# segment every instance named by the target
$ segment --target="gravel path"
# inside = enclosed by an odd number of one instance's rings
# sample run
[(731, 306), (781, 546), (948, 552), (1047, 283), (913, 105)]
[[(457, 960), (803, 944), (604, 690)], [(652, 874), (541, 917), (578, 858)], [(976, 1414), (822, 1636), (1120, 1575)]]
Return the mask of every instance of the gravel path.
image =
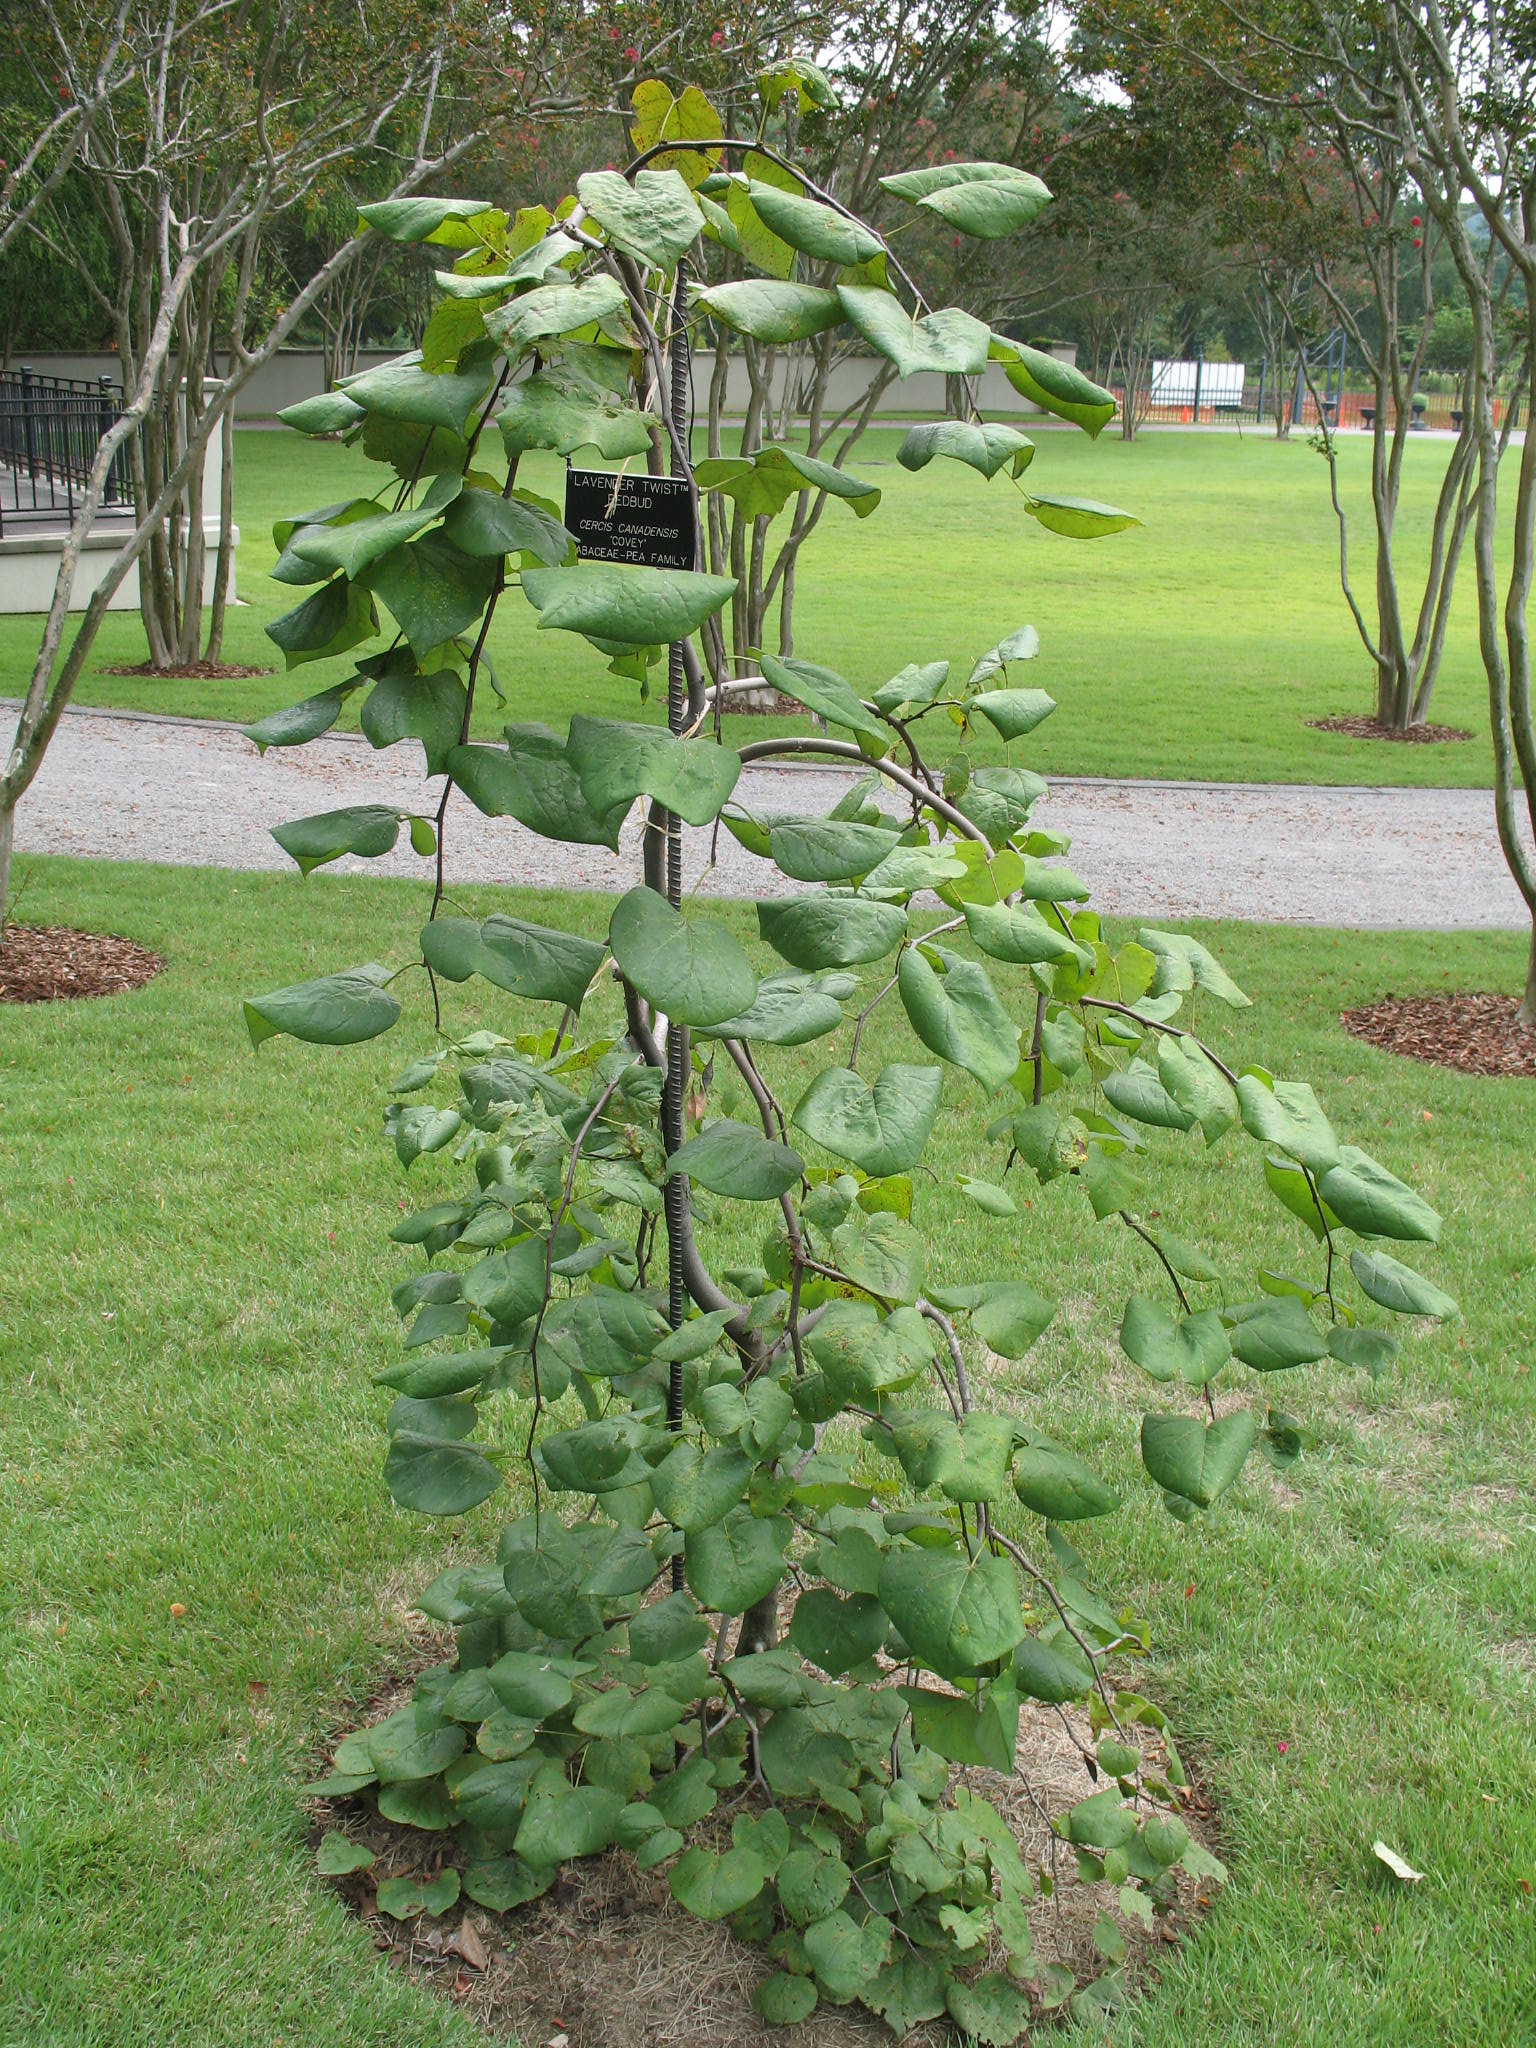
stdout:
[[(1526, 914), (1497, 847), (1492, 792), (1090, 781), (1058, 779), (1035, 816), (1073, 834), (1073, 864), (1092, 888), (1095, 907), (1114, 914), (1425, 929), (1520, 927)], [(330, 735), (301, 749), (270, 750), (263, 759), (235, 728), (202, 721), (80, 710), (66, 715), (17, 818), (20, 851), (245, 868), (291, 867), (267, 832), (272, 823), (360, 802), (386, 802), (421, 811), (434, 808), (440, 783), (425, 784), (414, 743), (376, 754), (357, 736)], [(449, 812), (449, 867), (458, 879), (612, 890), (628, 887), (636, 874), (635, 827), (626, 828), (621, 855), (546, 842), (510, 820), (484, 821), (463, 800)], [(827, 811), (852, 778), (839, 769), (759, 767), (744, 772), (738, 793), (754, 814)], [(703, 892), (750, 897), (797, 888), (721, 833), (718, 865)], [(376, 873), (422, 873), (403, 835), (393, 856), (336, 865)], [(689, 833), (688, 873), (696, 878), (708, 856), (708, 834)]]

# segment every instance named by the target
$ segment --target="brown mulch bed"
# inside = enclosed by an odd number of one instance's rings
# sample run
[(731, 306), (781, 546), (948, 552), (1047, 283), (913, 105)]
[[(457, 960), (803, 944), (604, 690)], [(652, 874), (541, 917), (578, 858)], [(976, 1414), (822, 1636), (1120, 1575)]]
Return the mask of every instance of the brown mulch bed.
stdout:
[[(761, 1949), (737, 1940), (726, 1923), (702, 1923), (674, 1902), (663, 1872), (643, 1873), (632, 1856), (617, 1849), (567, 1865), (548, 1895), (503, 1915), (463, 1899), (443, 1916), (396, 1921), (378, 1912), (375, 1891), (385, 1876), (433, 1876), (452, 1855), (452, 1839), (388, 1822), (360, 1799), (313, 1800), (312, 1844), (333, 1828), (368, 1846), (374, 1866), (330, 1882), (368, 1927), (378, 1948), (411, 1978), (447, 1999), (497, 2040), (531, 2048), (774, 2048), (792, 2036), (760, 2019), (750, 2003), (753, 1986), (772, 1968)], [(1058, 1812), (1096, 1789), (1082, 1768), (1081, 1747), (1093, 1740), (1086, 1715), (1069, 1708), (1063, 1718), (1026, 1712), (1018, 1732), (1018, 1776), (1006, 1780), (987, 1770), (964, 1774), (1007, 1818), (1030, 1865), (1054, 1870), (1055, 1899), (1036, 1897), (1030, 1913), (1037, 1960), (1065, 1963), (1081, 1986), (1104, 1971), (1092, 1937), (1101, 1908), (1113, 1905), (1114, 1887), (1080, 1882), (1074, 1857), (1042, 1824), (1036, 1798)], [(1177, 1907), (1150, 1931), (1127, 1919), (1125, 1975), (1131, 1984), (1155, 1974), (1164, 1945), (1176, 1945), (1209, 1900), (1207, 1886), (1179, 1873)], [(892, 2032), (865, 2007), (823, 2004), (792, 2032), (796, 2048), (895, 2048)], [(1194, 1838), (1217, 1849), (1218, 1818), (1204, 1793), (1191, 1786), (1182, 1812)], [(957, 2037), (946, 2021), (935, 2021), (906, 2034), (903, 2048), (951, 2048)], [(411, 1686), (402, 1683), (381, 1693), (365, 1715), (369, 1723), (406, 1702)], [(727, 1798), (701, 1832), (726, 1842), (732, 1807)], [(1135, 1731), (1150, 1766), (1161, 1769), (1162, 1747), (1150, 1730)]]
[(1344, 1011), (1342, 1022), (1352, 1035), (1380, 1048), (1418, 1060), (1482, 1076), (1519, 1076), (1536, 1078), (1536, 1034), (1515, 1024), (1516, 1002), (1509, 997), (1486, 992), (1459, 993), (1451, 992), (1408, 998), (1387, 997), (1369, 1006)]
[(1437, 744), (1469, 741), (1473, 736), (1469, 730), (1433, 724), (1420, 724), (1401, 730), (1370, 717), (1341, 715), (1305, 721), (1309, 728), (1354, 738), (1413, 744)]
[(115, 935), (88, 933), (64, 927), (43, 927), (10, 923), (0, 933), (0, 1002), (43, 1002), (121, 994), (142, 986), (165, 968), (164, 959), (127, 939)]
[(271, 668), (204, 661), (160, 667), (148, 661), (135, 665), (105, 665), (98, 671), (102, 674), (146, 680), (212, 680), (242, 679), (269, 676), (274, 672)]

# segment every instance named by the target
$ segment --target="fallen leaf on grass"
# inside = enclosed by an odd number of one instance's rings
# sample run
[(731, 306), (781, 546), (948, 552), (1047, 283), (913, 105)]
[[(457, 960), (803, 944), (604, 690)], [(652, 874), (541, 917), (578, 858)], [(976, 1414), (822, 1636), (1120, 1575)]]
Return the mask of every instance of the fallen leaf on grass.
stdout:
[(472, 1920), (466, 1917), (459, 1927), (444, 1944), (444, 1953), (457, 1955), (471, 1970), (483, 1971), (488, 1965), (488, 1954), (479, 1932)]
[(1373, 1853), (1401, 1882), (1420, 1882), (1425, 1874), (1414, 1869), (1391, 1848), (1379, 1839), (1373, 1843)]

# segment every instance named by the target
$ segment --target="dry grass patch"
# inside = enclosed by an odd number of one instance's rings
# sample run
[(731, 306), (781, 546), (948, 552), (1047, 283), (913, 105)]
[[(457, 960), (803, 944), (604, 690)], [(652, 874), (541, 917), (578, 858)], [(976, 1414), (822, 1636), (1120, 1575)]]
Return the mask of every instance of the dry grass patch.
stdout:
[[(392, 1877), (434, 1878), (453, 1862), (453, 1840), (389, 1822), (359, 1800), (318, 1800), (312, 1840), (334, 1828), (372, 1851), (371, 1867), (333, 1881), (393, 1964), (478, 2022), (493, 2039), (531, 2048), (773, 2048), (786, 2034), (759, 2018), (751, 2004), (753, 1988), (772, 1968), (763, 1950), (737, 1938), (726, 1923), (704, 1923), (676, 1904), (663, 1873), (642, 1871), (632, 1855), (618, 1849), (568, 1864), (545, 1896), (503, 1915), (463, 1900), (442, 1916), (393, 1920), (377, 1908), (377, 1886)], [(1080, 1987), (1099, 1977), (1106, 1966), (1094, 1943), (1095, 1925), (1115, 1904), (1116, 1886), (1080, 1880), (1074, 1851), (1054, 1835), (1047, 1820), (1097, 1790), (1083, 1761), (1094, 1740), (1086, 1712), (1038, 1709), (1021, 1720), (1013, 1778), (980, 1769), (953, 1774), (990, 1800), (1008, 1823), (1031, 1870), (1051, 1874), (1052, 1895), (1037, 1890), (1030, 1917), (1037, 1964), (1063, 1964)], [(1150, 1928), (1124, 1918), (1126, 1983), (1141, 1982), (1208, 1899), (1196, 1879), (1177, 1871), (1177, 1905)], [(894, 2041), (890, 2028), (864, 2007), (823, 2004), (793, 2034), (800, 2048), (871, 2048)], [(758, 1809), (755, 1794), (723, 1801), (689, 1839), (723, 1847), (735, 1814)], [(1215, 1811), (1197, 1788), (1190, 1790), (1181, 1811), (1193, 1838), (1215, 1851)], [(948, 2021), (932, 2021), (901, 2037), (907, 2048), (938, 2048), (959, 2038)], [(409, 1700), (414, 1677), (407, 1676), (376, 1697), (365, 1718), (372, 1724)], [(1149, 1772), (1160, 1774), (1166, 1761), (1155, 1733), (1136, 1729)], [(1000, 1948), (976, 1965), (997, 1968), (1005, 1961)], [(1036, 2019), (1052, 2019), (1036, 1992)], [(429, 1631), (411, 1631), (422, 1648)]]

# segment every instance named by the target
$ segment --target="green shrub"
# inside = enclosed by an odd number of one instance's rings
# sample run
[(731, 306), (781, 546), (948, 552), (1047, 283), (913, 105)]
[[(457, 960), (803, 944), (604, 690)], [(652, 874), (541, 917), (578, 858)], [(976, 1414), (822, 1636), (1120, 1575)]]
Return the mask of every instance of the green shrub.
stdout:
[[(381, 232), (443, 248), (443, 295), (420, 355), (402, 358), (294, 410), (300, 430), (357, 437), (387, 471), (378, 496), (299, 516), (278, 529), (279, 577), (313, 589), (272, 631), (291, 664), (345, 651), (379, 632), (378, 602), (394, 615), (395, 641), (343, 683), (252, 728), (262, 744), (298, 744), (325, 730), (348, 690), (368, 691), (361, 724), (375, 745), (420, 741), (447, 784), (435, 816), (371, 806), (295, 821), (276, 835), (305, 871), (345, 853), (379, 855), (409, 837), (438, 864), (453, 791), (552, 840), (616, 847), (621, 823), (644, 811), (642, 879), (614, 905), (606, 943), (497, 914), (481, 922), (434, 913), (407, 968), (366, 965), (249, 1002), (252, 1040), (351, 1044), (392, 1028), (409, 966), (547, 1004), (558, 1021), (538, 1034), (440, 1033), (392, 1090), (384, 1125), (405, 1168), (447, 1152), (459, 1191), (393, 1227), (424, 1259), (393, 1300), (404, 1323), (384, 1476), (402, 1506), (465, 1515), (520, 1473), (534, 1506), (503, 1531), (495, 1558), (446, 1571), (420, 1607), (457, 1634), (453, 1664), (418, 1680), (412, 1704), (344, 1739), (323, 1789), (368, 1795), (389, 1820), (454, 1833), (464, 1894), (492, 1909), (543, 1893), (567, 1858), (633, 1850), (676, 1897), (763, 1945), (776, 1967), (757, 1994), (771, 2020), (803, 2019), (820, 1999), (865, 2001), (898, 2029), (947, 2010), (967, 2034), (1010, 2041), (1024, 2028), (1032, 1881), (1015, 1839), (958, 1765), (1011, 1770), (1021, 1714), (1087, 1701), (1101, 1790), (1055, 1819), (1083, 1871), (1147, 1918), (1172, 1902), (1175, 1869), (1218, 1869), (1179, 1821), (1178, 1748), (1160, 1711), (1108, 1666), (1147, 1648), (1146, 1629), (1087, 1583), (1066, 1531), (1119, 1505), (1115, 1489), (1057, 1440), (985, 1404), (987, 1354), (1019, 1359), (1043, 1333), (1056, 1305), (1012, 1274), (951, 1285), (923, 1232), (924, 1151), (948, 1087), (979, 1087), (995, 1108), (996, 1176), (961, 1190), (988, 1215), (1016, 1215), (1014, 1172), (1050, 1191), (1032, 1227), (1120, 1225), (1146, 1248), (1149, 1290), (1125, 1306), (1120, 1342), (1158, 1388), (1142, 1462), (1170, 1511), (1192, 1521), (1232, 1486), (1257, 1441), (1278, 1463), (1301, 1449), (1301, 1432), (1270, 1407), (1261, 1420), (1237, 1368), (1268, 1376), (1330, 1359), (1375, 1370), (1394, 1350), (1371, 1308), (1445, 1317), (1455, 1306), (1376, 1240), (1435, 1240), (1440, 1220), (1410, 1188), (1338, 1137), (1308, 1086), (1255, 1068), (1236, 1074), (1195, 1031), (1195, 1005), (1248, 1001), (1205, 946), (1144, 928), (1112, 950), (1055, 834), (1030, 815), (1046, 786), (1025, 765), (968, 769), (963, 751), (941, 780), (924, 763), (925, 719), (1021, 740), (1055, 707), (1023, 681), (1036, 637), (1010, 632), (964, 677), (913, 659), (869, 692), (810, 662), (763, 656), (760, 674), (821, 726), (738, 752), (721, 745), (724, 670), (716, 619), (735, 579), (578, 559), (555, 509), (519, 490), (526, 447), (660, 454), (695, 489), (745, 493), (764, 518), (833, 489), (790, 449), (691, 467), (671, 382), (680, 325), (706, 310), (764, 346), (848, 330), (907, 373), (975, 378), (990, 356), (1031, 400), (1096, 432), (1113, 401), (1074, 372), (953, 309), (908, 311), (882, 239), (806, 188), (782, 152), (725, 137), (699, 97), (642, 88), (638, 155), (626, 174), (598, 172), (555, 215), (410, 199), (371, 210)], [(643, 684), (668, 645), (669, 728), (577, 717), (564, 740), (510, 723), (504, 749), (466, 745), (487, 622), (508, 586)], [(1157, 1134), (1237, 1152), (1317, 1238), (1318, 1271), (1306, 1281), (1263, 1270), (1235, 1299), (1212, 1256), (1164, 1231), (1140, 1194)], [(804, 889), (757, 906), (763, 947), (750, 955), (721, 923), (682, 908), (680, 822), (721, 827)], [(940, 455), (1011, 476), (1018, 507), (1058, 533), (1089, 538), (1131, 523), (1117, 510), (1036, 492), (1030, 442), (978, 415), (913, 428), (902, 459), (913, 469)], [(1046, 202), (1043, 187), (999, 166), (945, 165), (886, 181), (899, 199), (991, 236)], [(804, 752), (861, 770), (828, 816), (756, 816), (737, 798), (743, 760)], [(761, 1262), (716, 1276), (694, 1233), (694, 1209), (757, 1218)], [(860, 1067), (864, 1022), (878, 1004), (900, 1005), (911, 1053)], [(766, 1048), (816, 1047), (826, 1055), (794, 1101), (779, 1101)], [(728, 273), (688, 301), (682, 264), (703, 236)], [(582, 1024), (593, 991), (622, 994), (619, 1035)], [(504, 484), (480, 465), (498, 428), (509, 460)], [(1100, 1923), (1108, 1997), (1122, 1940)]]

